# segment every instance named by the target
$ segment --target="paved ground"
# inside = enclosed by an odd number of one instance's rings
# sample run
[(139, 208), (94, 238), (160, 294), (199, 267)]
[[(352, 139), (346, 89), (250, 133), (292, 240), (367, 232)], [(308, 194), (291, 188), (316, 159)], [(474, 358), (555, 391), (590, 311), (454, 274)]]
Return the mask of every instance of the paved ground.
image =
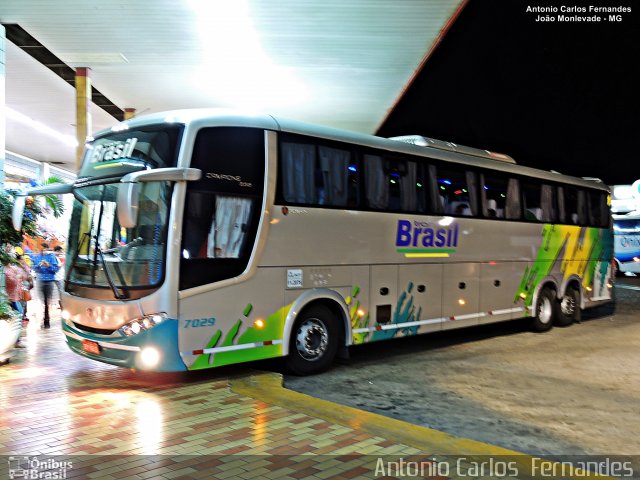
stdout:
[(624, 278), (616, 286), (617, 303), (616, 308), (606, 307), (589, 312), (583, 322), (567, 328), (555, 328), (544, 334), (530, 333), (524, 324), (512, 323), (400, 340), (354, 348), (348, 365), (341, 365), (322, 375), (304, 378), (286, 377), (285, 386), (336, 402), (443, 431), (531, 454), (621, 454), (640, 455), (640, 437), (637, 432), (640, 421), (640, 280)]
[[(443, 458), (441, 454), (512, 456), (517, 453), (327, 402), (284, 389), (280, 374), (257, 372), (246, 366), (183, 374), (144, 374), (94, 362), (76, 355), (67, 350), (57, 317), (49, 330), (40, 329), (39, 322), (32, 319), (23, 339), (26, 348), (16, 351), (9, 364), (0, 366), (0, 478), (158, 479), (303, 479), (395, 478), (399, 475), (386, 476), (379, 462), (403, 461), (427, 467), (435, 461), (440, 478), (458, 478), (474, 465), (461, 457)], [(527, 472), (532, 459), (518, 455), (510, 460)]]
[[(38, 321), (31, 321), (24, 340), (26, 348), (16, 352), (10, 364), (0, 367), (0, 457), (0, 478), (10, 477), (9, 469), (31, 467), (28, 478), (33, 478), (34, 457), (45, 463), (36, 464), (35, 473), (61, 476), (61, 463), (70, 462), (66, 478), (113, 479), (181, 478), (250, 479), (445, 478), (530, 478), (533, 458), (502, 447), (512, 445), (530, 453), (568, 452), (627, 453), (613, 450), (614, 440), (627, 436), (627, 447), (637, 454), (637, 386), (638, 334), (633, 304), (640, 292), (620, 289), (621, 302), (615, 316), (602, 316), (573, 327), (535, 336), (513, 326), (497, 335), (484, 330), (463, 335), (427, 337), (389, 344), (384, 356), (371, 346), (355, 350), (351, 366), (339, 366), (326, 374), (296, 382), (297, 388), (306, 383), (309, 396), (283, 388), (280, 374), (251, 370), (271, 366), (265, 363), (186, 374), (144, 374), (97, 363), (71, 353), (65, 346), (58, 319), (53, 320), (51, 330), (41, 330)], [(333, 396), (358, 408), (320, 399)], [(413, 423), (388, 417), (400, 413)], [(583, 420), (583, 416), (590, 416), (593, 430)], [(494, 458), (502, 467), (487, 467)], [(517, 437), (528, 438), (520, 442), (503, 440)], [(574, 478), (564, 474), (545, 478)], [(608, 450), (594, 448), (598, 441)], [(438, 427), (435, 431), (415, 423)], [(579, 441), (583, 434), (592, 444)], [(603, 427), (607, 421), (613, 434)]]

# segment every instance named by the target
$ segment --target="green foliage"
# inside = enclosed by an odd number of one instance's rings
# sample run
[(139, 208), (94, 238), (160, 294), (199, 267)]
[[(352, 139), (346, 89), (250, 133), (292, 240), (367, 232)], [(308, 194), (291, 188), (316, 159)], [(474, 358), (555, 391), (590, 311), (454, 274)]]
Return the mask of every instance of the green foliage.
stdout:
[[(47, 205), (51, 210), (55, 218), (59, 218), (63, 214), (64, 210), (63, 202), (59, 196), (55, 195), (44, 195), (43, 197)], [(43, 183), (43, 185), (60, 184), (65, 183), (61, 177), (53, 176), (46, 179)]]
[[(45, 195), (41, 197), (28, 197), (26, 203), (25, 210), (23, 215), (22, 230), (19, 232), (14, 229), (12, 223), (12, 208), (15, 196), (13, 191), (0, 191), (0, 264), (4, 265), (11, 261), (5, 250), (6, 245), (18, 245), (22, 244), (24, 235), (35, 237), (39, 236), (37, 229), (37, 224), (38, 218), (46, 214), (49, 209), (55, 218), (59, 218), (64, 213), (64, 208), (62, 200), (56, 195)], [(60, 177), (52, 176), (44, 181), (42, 185), (47, 185), (65, 183)], [(46, 207), (43, 209), (36, 198), (44, 198)]]
[(20, 245), (23, 241), (23, 235), (28, 235), (34, 237), (38, 235), (37, 228), (37, 218), (42, 215), (42, 210), (39, 203), (32, 199), (28, 199), (23, 216), (22, 231), (17, 231), (13, 228), (12, 221), (12, 207), (14, 203), (14, 197), (10, 192), (0, 191), (0, 264), (5, 265), (11, 260), (5, 249), (6, 245)]
[(5, 319), (10, 318), (15, 315), (15, 314), (13, 310), (9, 304), (6, 295), (3, 294), (5, 293), (0, 293), (0, 319)]
[[(12, 208), (15, 201), (15, 196), (12, 191), (0, 191), (0, 265), (6, 265), (10, 263), (14, 263), (15, 259), (7, 252), (6, 247), (10, 245), (18, 246), (22, 244), (24, 235), (35, 237), (39, 236), (37, 225), (38, 218), (42, 216), (46, 213), (37, 200), (31, 197), (27, 197), (23, 218), (21, 231), (17, 231), (13, 228), (12, 219)], [(64, 212), (64, 208), (62, 200), (57, 195), (44, 195), (45, 203), (55, 218), (59, 218)], [(6, 297), (0, 293), (0, 318), (5, 318), (11, 315), (12, 310), (7, 301)], [(47, 179), (42, 185), (66, 183), (60, 178), (54, 176)]]

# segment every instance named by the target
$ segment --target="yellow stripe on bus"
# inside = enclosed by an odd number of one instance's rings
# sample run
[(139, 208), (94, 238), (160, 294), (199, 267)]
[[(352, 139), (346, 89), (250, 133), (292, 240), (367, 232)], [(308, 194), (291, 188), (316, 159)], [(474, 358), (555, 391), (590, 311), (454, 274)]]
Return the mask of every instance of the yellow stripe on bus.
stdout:
[(408, 258), (425, 258), (427, 257), (432, 258), (436, 257), (440, 258), (445, 257), (449, 257), (449, 253), (405, 253), (405, 257)]

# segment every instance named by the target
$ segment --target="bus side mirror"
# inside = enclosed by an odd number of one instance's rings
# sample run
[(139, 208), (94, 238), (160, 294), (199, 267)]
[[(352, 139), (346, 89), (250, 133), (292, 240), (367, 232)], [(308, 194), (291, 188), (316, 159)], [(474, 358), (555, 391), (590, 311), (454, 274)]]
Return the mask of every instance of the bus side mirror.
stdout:
[(12, 223), (15, 230), (20, 232), (22, 225), (23, 216), (25, 208), (27, 196), (32, 196), (53, 194), (55, 195), (72, 193), (74, 185), (62, 183), (57, 183), (55, 184), (45, 185), (33, 188), (30, 188), (21, 194), (16, 196), (14, 201), (14, 205), (12, 209)]
[(22, 227), (22, 223), (26, 202), (26, 196), (16, 196), (14, 204), (12, 210), (12, 221), (13, 227), (16, 231), (20, 231)]
[(133, 228), (137, 225), (137, 221), (141, 183), (159, 181), (171, 181), (175, 182), (184, 181), (198, 181), (202, 176), (202, 170), (191, 168), (179, 168), (171, 167), (130, 173), (121, 178), (118, 190), (117, 204), (118, 218), (121, 227), (128, 228)]
[(119, 185), (118, 190), (117, 204), (118, 220), (121, 227), (128, 228), (134, 228), (137, 224), (138, 209), (139, 205), (140, 184), (136, 182), (129, 183), (123, 183)]

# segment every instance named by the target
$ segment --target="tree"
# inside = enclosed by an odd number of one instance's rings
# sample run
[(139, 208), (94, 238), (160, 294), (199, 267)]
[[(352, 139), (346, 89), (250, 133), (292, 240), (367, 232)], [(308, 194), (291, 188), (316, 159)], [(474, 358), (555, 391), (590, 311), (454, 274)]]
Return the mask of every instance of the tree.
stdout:
[[(64, 213), (63, 203), (57, 195), (44, 195), (45, 209), (32, 197), (27, 197), (23, 216), (22, 227), (19, 232), (14, 229), (12, 221), (12, 209), (15, 202), (15, 191), (0, 191), (0, 275), (1, 267), (16, 261), (7, 251), (8, 245), (22, 245), (24, 235), (28, 235), (33, 237), (38, 236), (37, 225), (38, 218), (44, 214), (47, 209), (51, 211), (56, 219)], [(0, 319), (12, 316), (12, 310), (4, 293), (0, 291)], [(50, 177), (42, 185), (47, 185), (65, 182), (59, 177)]]
[[(51, 211), (55, 218), (59, 218), (64, 213), (64, 207), (60, 198), (56, 195), (43, 195), (45, 208), (37, 201), (32, 197), (27, 197), (23, 218), (22, 227), (21, 231), (17, 231), (13, 228), (12, 219), (12, 209), (14, 202), (16, 192), (10, 191), (0, 191), (0, 264), (5, 265), (12, 260), (6, 251), (6, 245), (18, 245), (22, 244), (24, 235), (35, 237), (38, 236), (37, 225), (37, 221), (39, 217), (45, 214), (47, 209)], [(42, 183), (46, 185), (61, 183), (65, 183), (60, 177), (50, 177)]]

